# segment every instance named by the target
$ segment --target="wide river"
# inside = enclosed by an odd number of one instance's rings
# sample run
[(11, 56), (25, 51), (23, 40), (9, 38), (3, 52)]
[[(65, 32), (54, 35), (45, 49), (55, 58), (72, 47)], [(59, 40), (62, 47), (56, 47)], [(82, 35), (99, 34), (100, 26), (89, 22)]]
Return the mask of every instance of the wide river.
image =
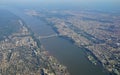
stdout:
[[(69, 71), (71, 75), (108, 75), (103, 69), (102, 67), (98, 66), (96, 66), (90, 62), (87, 58), (87, 56), (81, 48), (79, 48), (68, 40), (60, 37), (53, 37), (51, 38), (41, 39), (41, 42), (42, 44), (45, 48), (47, 50), (51, 53), (50, 54), (57, 58), (60, 63), (66, 66), (67, 66), (68, 70)], [(55, 34), (54, 30), (43, 21), (34, 17), (26, 15), (25, 13), (19, 10), (18, 12), (18, 10), (14, 10), (14, 13), (21, 17), (24, 21), (34, 32), (36, 34), (40, 36), (47, 36), (53, 34)]]

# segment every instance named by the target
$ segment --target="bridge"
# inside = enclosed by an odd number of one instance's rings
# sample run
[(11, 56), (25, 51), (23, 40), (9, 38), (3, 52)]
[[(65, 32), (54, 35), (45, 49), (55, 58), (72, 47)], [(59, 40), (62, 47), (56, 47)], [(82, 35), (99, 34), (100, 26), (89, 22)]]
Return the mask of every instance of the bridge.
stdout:
[(39, 36), (39, 39), (47, 39), (48, 38), (60, 36), (59, 34), (51, 34), (53, 35), (43, 36)]

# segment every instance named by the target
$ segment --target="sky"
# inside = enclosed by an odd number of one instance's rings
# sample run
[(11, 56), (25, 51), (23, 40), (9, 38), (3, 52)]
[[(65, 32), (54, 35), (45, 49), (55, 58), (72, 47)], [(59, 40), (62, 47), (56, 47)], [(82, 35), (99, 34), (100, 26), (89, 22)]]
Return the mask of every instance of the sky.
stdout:
[(7, 4), (11, 5), (9, 4), (14, 5), (18, 5), (25, 4), (26, 5), (28, 4), (31, 5), (29, 4), (33, 5), (31, 4), (40, 5), (55, 6), (67, 6), (80, 7), (84, 7), (89, 8), (87, 7), (96, 8), (94, 7), (99, 8), (110, 8), (119, 9), (120, 7), (120, 0), (0, 0), (0, 4), (5, 5), (9, 5)]
[(17, 2), (20, 3), (24, 3), (37, 2), (50, 3), (79, 3), (77, 2), (82, 3), (120, 3), (120, 0), (0, 0), (0, 3), (13, 3)]

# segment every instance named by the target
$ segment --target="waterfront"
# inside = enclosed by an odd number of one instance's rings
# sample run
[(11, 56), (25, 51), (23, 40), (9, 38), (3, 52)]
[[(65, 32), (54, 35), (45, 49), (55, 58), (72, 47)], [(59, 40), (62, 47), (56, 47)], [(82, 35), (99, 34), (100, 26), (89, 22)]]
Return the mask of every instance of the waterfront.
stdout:
[[(79, 48), (75, 45), (73, 44), (68, 40), (58, 37), (51, 37), (53, 38), (41, 39), (41, 42), (46, 49), (47, 50), (49, 51), (51, 55), (52, 55), (58, 59), (58, 61), (64, 65), (66, 65), (68, 69), (71, 74), (72, 75), (107, 75), (105, 74), (107, 73), (103, 72), (103, 68), (99, 66), (96, 66), (90, 62), (89, 61), (87, 58), (87, 57), (83, 50)], [(34, 32), (35, 33), (40, 36), (47, 35), (45, 36), (50, 35), (51, 35), (55, 33), (51, 27), (47, 25), (48, 24), (44, 22), (39, 20), (39, 19), (25, 15), (26, 14), (21, 14), (21, 16), (19, 12), (20, 17), (25, 21), (25, 22)]]

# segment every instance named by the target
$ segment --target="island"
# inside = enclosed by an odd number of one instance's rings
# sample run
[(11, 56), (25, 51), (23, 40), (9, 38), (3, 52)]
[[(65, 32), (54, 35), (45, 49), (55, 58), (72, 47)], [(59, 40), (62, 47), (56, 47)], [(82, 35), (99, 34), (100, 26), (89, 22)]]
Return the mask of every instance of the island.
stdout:
[[(101, 64), (106, 70), (110, 72), (110, 74), (116, 75), (120, 75), (120, 38), (120, 16), (118, 12), (107, 12), (91, 10), (48, 10), (40, 11), (32, 10), (28, 10), (24, 12), (28, 15), (33, 16), (48, 23), (48, 25), (52, 27), (56, 32), (57, 34), (53, 36), (58, 36), (69, 39), (71, 41), (76, 45), (79, 47), (83, 48), (88, 51), (86, 53), (88, 57), (88, 61), (89, 59), (93, 64), (97, 65), (97, 63), (101, 63)], [(43, 38), (46, 38), (47, 36), (46, 37), (42, 37), (39, 39)], [(50, 37), (49, 35), (48, 37)]]
[(35, 35), (29, 27), (28, 28), (24, 21), (17, 16), (10, 12), (11, 11), (0, 9), (0, 75), (70, 75), (68, 71), (67, 70), (66, 66), (63, 65), (59, 63), (59, 62), (56, 58), (49, 54), (49, 52), (45, 50), (41, 44), (39, 39)]

